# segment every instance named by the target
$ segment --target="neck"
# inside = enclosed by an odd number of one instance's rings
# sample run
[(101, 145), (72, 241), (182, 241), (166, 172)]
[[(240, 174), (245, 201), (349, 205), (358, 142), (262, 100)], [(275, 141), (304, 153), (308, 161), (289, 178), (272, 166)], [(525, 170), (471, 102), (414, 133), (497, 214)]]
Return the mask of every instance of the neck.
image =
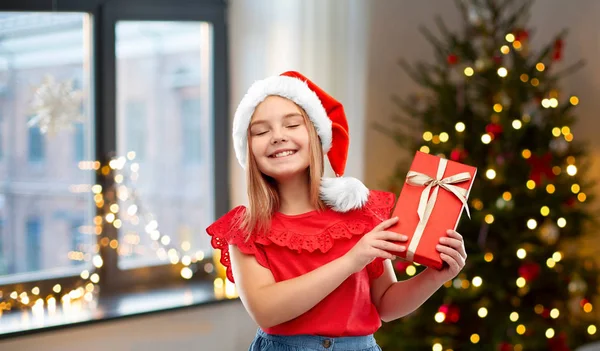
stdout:
[(315, 210), (310, 201), (310, 187), (308, 178), (305, 173), (300, 176), (277, 182), (278, 191), (280, 199), (280, 205), (279, 212), (290, 215), (299, 214)]

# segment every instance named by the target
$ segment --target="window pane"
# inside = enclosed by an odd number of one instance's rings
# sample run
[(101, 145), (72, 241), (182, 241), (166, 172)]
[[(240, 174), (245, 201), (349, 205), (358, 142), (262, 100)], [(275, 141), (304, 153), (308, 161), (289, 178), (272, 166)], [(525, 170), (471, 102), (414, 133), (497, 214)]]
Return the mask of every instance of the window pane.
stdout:
[[(89, 88), (90, 84), (90, 30), (88, 14), (78, 13), (16, 13), (4, 13), (0, 18), (0, 118), (0, 261), (0, 285), (18, 281), (43, 279), (49, 277), (76, 275), (88, 266), (83, 256), (94, 251), (95, 239), (92, 230), (95, 207), (90, 188), (94, 181), (94, 172), (90, 166), (94, 143), (91, 127)], [(79, 235), (74, 239), (74, 222), (79, 227)]]
[(127, 157), (128, 163), (123, 169), (123, 181), (119, 199), (119, 218), (122, 222), (119, 229), (119, 267), (123, 269), (147, 265), (164, 264), (169, 260), (181, 259), (185, 254), (194, 257), (200, 252), (208, 252), (210, 244), (204, 230), (213, 221), (213, 144), (212, 129), (213, 117), (212, 68), (212, 29), (210, 23), (192, 22), (120, 21), (116, 27), (117, 83), (117, 150), (120, 157)]

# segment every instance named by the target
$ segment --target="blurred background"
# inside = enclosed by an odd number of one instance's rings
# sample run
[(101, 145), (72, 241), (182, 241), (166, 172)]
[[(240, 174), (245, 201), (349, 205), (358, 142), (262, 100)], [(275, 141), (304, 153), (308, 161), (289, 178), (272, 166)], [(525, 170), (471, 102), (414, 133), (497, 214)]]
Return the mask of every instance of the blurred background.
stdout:
[[(600, 71), (594, 59), (600, 54), (596, 19), (600, 6), (595, 0), (564, 1), (484, 0), (433, 1), (375, 0), (118, 0), (4, 0), (0, 5), (0, 350), (166, 350), (246, 350), (257, 329), (240, 302), (234, 285), (226, 280), (219, 252), (212, 250), (205, 228), (235, 205), (246, 204), (245, 177), (231, 149), (230, 124), (237, 104), (253, 81), (288, 70), (299, 70), (343, 103), (349, 119), (351, 139), (347, 175), (361, 178), (369, 188), (399, 192), (414, 153), (418, 150), (479, 167), (470, 198), (471, 219), (462, 217), (458, 229), (465, 237), (470, 260), (464, 271), (411, 316), (384, 325), (376, 336), (384, 350), (596, 350), (600, 332), (598, 273), (600, 247), (597, 182), (600, 172), (600, 99)], [(409, 279), (425, 267), (397, 261), (398, 279)]]

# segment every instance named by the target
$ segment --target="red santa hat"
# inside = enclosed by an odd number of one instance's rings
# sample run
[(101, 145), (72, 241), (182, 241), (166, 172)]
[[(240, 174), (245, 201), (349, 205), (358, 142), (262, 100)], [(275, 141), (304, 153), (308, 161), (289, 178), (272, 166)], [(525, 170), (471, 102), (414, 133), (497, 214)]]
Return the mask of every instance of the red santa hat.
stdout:
[(362, 207), (367, 202), (369, 191), (362, 182), (355, 178), (343, 176), (345, 170), (349, 145), (349, 129), (343, 105), (315, 84), (298, 72), (290, 71), (255, 82), (250, 88), (241, 101), (234, 115), (233, 128), (233, 139), (236, 156), (241, 166), (246, 169), (247, 161), (247, 132), (251, 119), (256, 107), (267, 97), (273, 95), (284, 97), (294, 102), (304, 110), (314, 125), (321, 142), (323, 151), (327, 156), (336, 178), (321, 178), (320, 194), (323, 201), (333, 209), (339, 212), (345, 212)]

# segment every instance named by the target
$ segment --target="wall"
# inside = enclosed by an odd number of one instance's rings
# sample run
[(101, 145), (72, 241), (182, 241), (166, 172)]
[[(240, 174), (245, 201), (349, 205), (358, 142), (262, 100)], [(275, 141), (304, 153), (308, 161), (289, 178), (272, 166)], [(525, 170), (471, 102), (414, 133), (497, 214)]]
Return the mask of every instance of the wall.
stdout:
[(183, 350), (206, 351), (234, 351), (247, 349), (253, 338), (257, 327), (246, 313), (242, 305), (239, 301), (208, 306), (196, 307), (174, 312), (168, 312), (72, 328), (68, 328), (50, 332), (0, 341), (0, 351), (20, 351), (39, 350), (52, 351), (75, 350), (101, 351), (105, 350), (118, 351), (146, 351)]

